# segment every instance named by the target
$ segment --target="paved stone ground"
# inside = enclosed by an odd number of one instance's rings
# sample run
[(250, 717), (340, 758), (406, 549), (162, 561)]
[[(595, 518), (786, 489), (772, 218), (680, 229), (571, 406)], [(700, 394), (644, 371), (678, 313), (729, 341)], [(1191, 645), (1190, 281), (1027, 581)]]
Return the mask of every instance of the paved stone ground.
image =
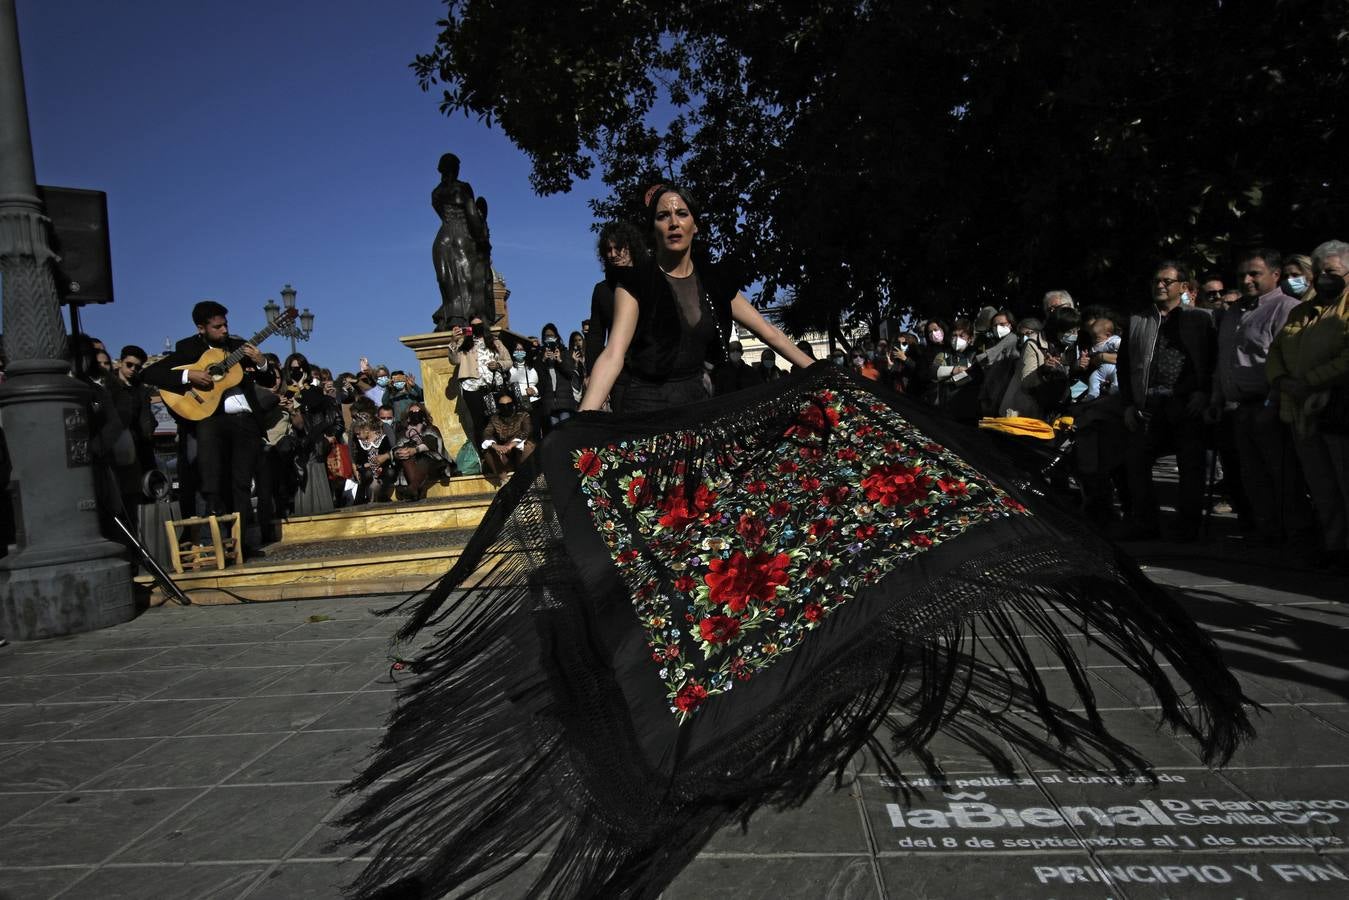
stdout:
[[(954, 746), (938, 746), (959, 797), (932, 787), (903, 807), (876, 775), (862, 773), (840, 791), (821, 790), (803, 809), (757, 816), (747, 832), (722, 833), (665, 893), (667, 898), (1262, 897), (1349, 897), (1349, 581), (1285, 567), (1279, 558), (1218, 534), (1203, 545), (1134, 547), (1154, 578), (1179, 589), (1188, 608), (1215, 636), (1250, 695), (1266, 705), (1258, 739), (1220, 773), (1202, 768), (1190, 745), (1155, 727), (1143, 691), (1111, 659), (1088, 655), (1107, 720), (1150, 755), (1163, 782), (1157, 787), (1075, 778), (1032, 757), (1020, 756), (1018, 778), (1005, 782)], [(12, 900), (46, 898), (332, 898), (360, 864), (324, 849), (334, 832), (325, 825), (345, 804), (333, 795), (376, 737), (394, 695), (384, 651), (392, 624), (368, 613), (388, 600), (374, 598), (151, 610), (129, 624), (95, 633), (0, 649), (0, 897)], [(490, 896), (521, 896), (519, 884), (503, 886)], [(955, 815), (951, 803), (989, 803)]]

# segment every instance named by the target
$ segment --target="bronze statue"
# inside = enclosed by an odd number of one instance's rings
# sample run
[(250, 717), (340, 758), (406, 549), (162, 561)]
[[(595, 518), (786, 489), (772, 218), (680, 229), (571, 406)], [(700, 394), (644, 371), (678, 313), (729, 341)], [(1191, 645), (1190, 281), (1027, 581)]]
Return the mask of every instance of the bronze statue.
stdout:
[(442, 180), (432, 192), (432, 205), (442, 222), (433, 244), (433, 260), (441, 295), (441, 305), (433, 317), (436, 331), (447, 331), (457, 325), (466, 325), (473, 315), (482, 315), (486, 323), (495, 320), (494, 311), (490, 305), (484, 306), (484, 297), (491, 295), (490, 245), (485, 220), (470, 184), (458, 180), (460, 161), (453, 153), (441, 156), (438, 167)]

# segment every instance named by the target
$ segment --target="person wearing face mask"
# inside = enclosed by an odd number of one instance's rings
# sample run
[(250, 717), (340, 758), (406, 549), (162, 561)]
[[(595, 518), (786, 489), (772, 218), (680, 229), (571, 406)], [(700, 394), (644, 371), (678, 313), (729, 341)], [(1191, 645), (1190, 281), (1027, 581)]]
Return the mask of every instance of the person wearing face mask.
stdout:
[(1205, 419), (1215, 425), (1223, 416), (1229, 416), (1239, 463), (1241, 485), (1261, 538), (1276, 545), (1290, 539), (1300, 545), (1306, 542), (1313, 514), (1302, 487), (1302, 480), (1287, 428), (1281, 423), (1277, 406), (1269, 403), (1270, 389), (1266, 368), (1270, 347), (1300, 301), (1284, 293), (1280, 285), (1283, 261), (1277, 251), (1262, 248), (1250, 251), (1237, 267), (1243, 295), (1239, 303), (1225, 311), (1217, 328), (1217, 363)]
[[(644, 237), (638, 228), (629, 222), (609, 222), (601, 229), (597, 247), (599, 260), (604, 272), (604, 278), (595, 284), (592, 293), (590, 318), (582, 322), (585, 339), (585, 370), (588, 376), (608, 342), (614, 319), (616, 279), (617, 273), (630, 269), (635, 265), (646, 266), (649, 260), (649, 254)], [(621, 408), (621, 396), (628, 380), (622, 372), (616, 380), (610, 396), (611, 405)]]
[(1332, 239), (1316, 247), (1311, 258), (1312, 284), (1303, 303), (1293, 310), (1270, 350), (1267, 372), (1274, 389), (1281, 421), (1291, 428), (1294, 445), (1316, 512), (1327, 562), (1341, 572), (1349, 572), (1349, 287), (1349, 243)]
[(488, 419), (480, 445), (483, 474), (500, 487), (533, 451), (536, 445), (533, 436), (532, 423), (529, 414), (521, 409), (513, 393), (508, 390), (501, 390), (496, 397), (496, 412)]
[(910, 383), (910, 393), (919, 397), (925, 402), (936, 405), (937, 399), (936, 386), (932, 378), (935, 357), (943, 350), (947, 337), (948, 329), (944, 321), (934, 318), (923, 322), (920, 332), (924, 341), (917, 351), (916, 368)]
[(1016, 324), (1016, 317), (1009, 309), (994, 309), (987, 319), (983, 342), (983, 349), (975, 355), (972, 365), (978, 379), (979, 402), (982, 416), (1001, 416), (1000, 403), (1008, 385), (1016, 373), (1020, 358), (1020, 342), (1014, 331)]
[(1058, 354), (1062, 349), (1054, 339), (1062, 334), (1064, 326), (1059, 310), (1073, 310), (1071, 304), (1057, 303), (1043, 327), (1039, 320), (1029, 318), (1022, 320), (1016, 330), (1018, 337), (1016, 361), (996, 409), (999, 416), (1019, 416), (1043, 419), (1044, 413), (1039, 397), (1044, 393), (1044, 378), (1062, 358)]
[(729, 342), (727, 360), (713, 370), (712, 377), (714, 396), (720, 396), (762, 384), (764, 379), (756, 368), (743, 360), (743, 344), (738, 340)]
[(979, 417), (977, 389), (970, 371), (975, 355), (972, 341), (973, 325), (969, 319), (957, 318), (951, 323), (951, 333), (946, 345), (932, 359), (930, 375), (935, 391), (935, 405), (958, 420), (972, 422)]
[(390, 373), (388, 388), (386, 389), (383, 402), (389, 404), (393, 409), (395, 417), (400, 420), (414, 403), (420, 403), (424, 401), (424, 394), (421, 388), (417, 384), (414, 376), (401, 370), (395, 370)]
[(918, 376), (920, 351), (918, 335), (912, 332), (903, 332), (896, 340), (889, 353), (890, 357), (885, 380), (888, 385), (897, 392), (911, 394), (915, 391), (913, 385)]
[(777, 367), (775, 354), (772, 349), (766, 348), (761, 353), (756, 373), (764, 383), (770, 383), (788, 374)]
[(533, 423), (533, 436), (537, 440), (541, 430), (542, 408), (540, 404), (539, 373), (530, 363), (531, 352), (523, 345), (517, 345), (511, 352), (512, 363), (506, 377), (507, 386), (511, 388), (520, 402), (520, 407), (528, 413)]
[(398, 423), (393, 453), (394, 459), (400, 470), (397, 479), (397, 492), (399, 499), (418, 501), (424, 499), (431, 485), (453, 470), (453, 464), (444, 454), (444, 442), (441, 434), (434, 424), (428, 410), (418, 401), (410, 405)]
[(511, 368), (511, 357), (504, 345), (494, 336), (481, 317), (473, 316), (468, 330), (456, 326), (451, 329), (452, 338), (448, 358), (454, 367), (459, 396), (462, 401), (460, 412), (466, 423), (465, 433), (471, 437), (473, 446), (477, 446), (488, 417), (488, 401), (493, 390), (503, 384), (505, 373)]
[(1301, 254), (1294, 254), (1285, 258), (1282, 267), (1280, 285), (1285, 293), (1301, 300), (1310, 288), (1314, 277), (1312, 261), (1309, 256)]
[(555, 325), (548, 323), (541, 329), (542, 345), (534, 370), (539, 397), (536, 405), (540, 436), (545, 435), (555, 427), (573, 415), (578, 407), (574, 391), (579, 386), (578, 375), (574, 366), (572, 355), (563, 343), (560, 333)]

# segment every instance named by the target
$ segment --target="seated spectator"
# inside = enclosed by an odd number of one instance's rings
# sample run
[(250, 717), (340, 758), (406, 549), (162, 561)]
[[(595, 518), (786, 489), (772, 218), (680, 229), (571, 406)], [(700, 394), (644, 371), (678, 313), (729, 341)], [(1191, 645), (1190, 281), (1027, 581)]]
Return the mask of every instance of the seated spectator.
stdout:
[(1116, 358), (1122, 339), (1114, 333), (1114, 323), (1109, 317), (1100, 317), (1092, 320), (1085, 329), (1091, 336), (1091, 344), (1086, 396), (1092, 399), (1099, 398), (1104, 393), (1118, 392), (1119, 384), (1117, 365), (1113, 362), (1102, 361), (1102, 355), (1112, 359)]
[(390, 373), (389, 386), (384, 395), (383, 402), (392, 408), (395, 418), (400, 420), (405, 416), (408, 409), (415, 403), (421, 403), (424, 399), (424, 394), (422, 390), (417, 384), (414, 376), (401, 370), (396, 370)]
[(496, 397), (496, 412), (488, 420), (483, 433), (481, 461), (484, 475), (499, 487), (532, 452), (535, 446), (532, 436), (532, 428), (529, 415), (519, 407), (512, 392), (503, 389)]
[(397, 478), (399, 499), (423, 500), (431, 485), (447, 475), (454, 465), (446, 456), (442, 435), (433, 423), (430, 412), (418, 401), (409, 406), (399, 426), (394, 452), (394, 456), (401, 468), (401, 477)]
[(356, 490), (352, 502), (358, 504), (373, 502), (386, 502), (391, 498), (396, 480), (391, 443), (377, 421), (362, 420), (356, 427), (356, 442), (352, 450), (352, 461), (355, 471)]
[(763, 380), (757, 369), (743, 360), (743, 344), (737, 340), (729, 343), (727, 360), (713, 370), (712, 377), (714, 395), (719, 396), (762, 384)]

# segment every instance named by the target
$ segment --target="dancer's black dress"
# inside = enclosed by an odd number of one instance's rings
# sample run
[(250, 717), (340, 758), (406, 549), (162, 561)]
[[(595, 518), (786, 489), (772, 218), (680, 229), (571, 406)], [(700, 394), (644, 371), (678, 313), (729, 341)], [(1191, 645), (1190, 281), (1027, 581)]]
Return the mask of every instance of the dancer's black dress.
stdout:
[[(693, 405), (621, 416), (584, 412), (554, 432), (499, 494), (457, 565), (414, 608), (399, 637), (432, 629), (375, 760), (351, 786), (365, 795), (349, 818), (350, 838), (375, 856), (353, 888), (362, 895), (430, 897), (494, 882), (542, 851), (549, 860), (528, 896), (655, 897), (720, 827), (766, 805), (796, 805), (862, 750), (893, 776), (894, 753), (921, 748), (938, 731), (964, 740), (1006, 771), (995, 736), (1055, 756), (1062, 766), (1146, 769), (1146, 760), (1106, 732), (1067, 633), (1084, 633), (1152, 685), (1164, 721), (1195, 736), (1207, 761), (1224, 761), (1249, 728), (1240, 691), (1209, 639), (1127, 560), (1044, 501), (982, 436), (835, 367), (819, 365), (768, 385)], [(1076, 690), (1052, 698), (1035, 668), (1057, 658)]]

